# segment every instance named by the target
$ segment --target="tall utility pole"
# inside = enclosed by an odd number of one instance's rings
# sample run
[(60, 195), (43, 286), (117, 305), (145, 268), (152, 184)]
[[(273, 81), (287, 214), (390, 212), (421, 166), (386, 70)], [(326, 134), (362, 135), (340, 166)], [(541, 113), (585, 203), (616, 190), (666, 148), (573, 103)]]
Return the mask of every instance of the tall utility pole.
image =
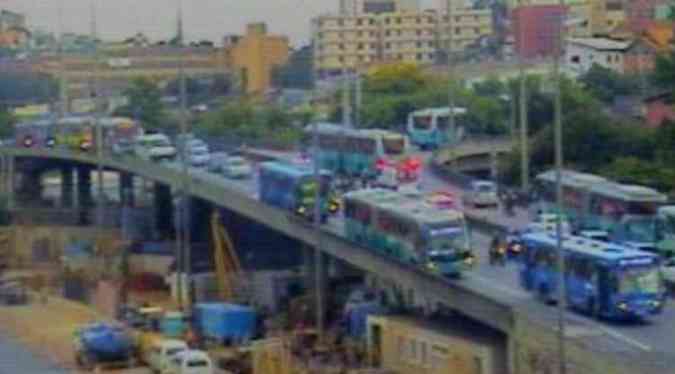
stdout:
[[(181, 224), (179, 228), (182, 232), (182, 243), (179, 247), (182, 251), (183, 267), (184, 273), (187, 280), (187, 284), (183, 285), (187, 290), (186, 294), (190, 296), (191, 258), (190, 205), (190, 179), (186, 143), (180, 148), (183, 177), (183, 186), (182, 197), (180, 206)], [(178, 0), (177, 18), (178, 26), (177, 39), (179, 51), (179, 78), (180, 100), (180, 131), (185, 143), (188, 134), (187, 113), (186, 82), (185, 69), (183, 15), (182, 0)], [(190, 300), (183, 300), (185, 305), (190, 305)]]
[(352, 116), (351, 107), (351, 82), (347, 68), (343, 66), (342, 73), (342, 124), (344, 129), (351, 128), (351, 114)]
[(93, 101), (94, 112), (95, 140), (97, 159), (97, 181), (98, 197), (96, 203), (96, 224), (100, 231), (103, 227), (103, 197), (104, 193), (103, 182), (103, 134), (99, 112), (102, 108), (102, 101), (100, 98), (100, 92), (97, 75), (98, 71), (99, 55), (97, 39), (98, 39), (97, 21), (96, 0), (91, 0), (90, 7), (92, 47), (93, 56), (92, 67), (92, 81), (91, 94)]
[(354, 121), (353, 126), (357, 128), (361, 127), (361, 117), (360, 113), (362, 104), (362, 76), (358, 71), (355, 78), (355, 100), (354, 117)]
[[(556, 24), (555, 45), (555, 52), (553, 64), (553, 76), (555, 88), (554, 109), (554, 126), (556, 185), (556, 199), (557, 205), (556, 226), (558, 282), (558, 334), (559, 374), (566, 374), (565, 320), (566, 302), (565, 263), (564, 252), (562, 244), (562, 207), (563, 203), (562, 178), (563, 157), (562, 120), (562, 103), (560, 63), (563, 47), (565, 28), (564, 24), (565, 20), (565, 15), (562, 11)], [(559, 0), (560, 6), (565, 7), (565, 0)]]
[[(527, 86), (525, 70), (525, 60), (523, 43), (525, 43), (525, 39), (522, 34), (522, 30), (518, 30), (521, 34), (519, 36), (521, 41), (518, 64), (519, 66), (519, 86), (520, 90), (519, 97), (520, 137), (521, 163), (521, 189), (524, 191), (528, 191), (529, 187), (529, 167), (528, 132)], [(524, 1), (520, 0), (520, 5), (524, 6)]]
[(58, 79), (59, 89), (59, 106), (57, 114), (59, 119), (63, 118), (67, 112), (68, 102), (68, 84), (65, 69), (64, 39), (63, 10), (62, 2), (58, 2), (58, 7), (59, 37), (57, 44), (59, 63), (59, 75)]
[(448, 74), (448, 91), (449, 119), (449, 129), (451, 136), (451, 143), (455, 143), (457, 140), (457, 132), (455, 120), (455, 106), (454, 83), (455, 77), (453, 53), (453, 35), (454, 31), (452, 14), (453, 0), (447, 0), (447, 15), (448, 19), (447, 28), (448, 33), (447, 52)]
[(318, 154), (319, 145), (318, 138), (318, 126), (315, 119), (312, 124), (313, 140), (312, 150), (313, 158), (313, 165), (314, 179), (316, 184), (315, 193), (315, 199), (313, 216), (314, 229), (317, 236), (317, 245), (314, 249), (315, 284), (316, 312), (316, 327), (320, 342), (323, 342), (324, 330), (324, 296), (323, 298), (324, 279), (323, 258), (321, 250), (322, 244), (321, 219), (321, 189), (320, 187), (321, 181)]

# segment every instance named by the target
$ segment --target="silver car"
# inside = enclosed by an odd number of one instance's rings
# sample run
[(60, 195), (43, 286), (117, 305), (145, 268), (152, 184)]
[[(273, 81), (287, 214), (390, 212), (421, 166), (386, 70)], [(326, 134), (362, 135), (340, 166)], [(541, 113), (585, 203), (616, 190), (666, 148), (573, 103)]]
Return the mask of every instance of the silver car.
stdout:
[(238, 156), (227, 157), (221, 168), (225, 177), (232, 178), (243, 179), (251, 177), (252, 173), (252, 168), (249, 162), (245, 158)]
[(497, 187), (493, 182), (487, 181), (475, 181), (470, 184), (468, 191), (464, 192), (463, 199), (465, 205), (469, 205), (474, 207), (497, 206), (498, 202)]

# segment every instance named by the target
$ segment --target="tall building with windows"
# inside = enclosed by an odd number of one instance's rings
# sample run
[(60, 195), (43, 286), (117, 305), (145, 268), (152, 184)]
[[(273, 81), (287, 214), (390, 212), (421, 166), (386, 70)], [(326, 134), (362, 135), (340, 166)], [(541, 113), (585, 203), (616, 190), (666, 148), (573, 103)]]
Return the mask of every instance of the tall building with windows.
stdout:
[(353, 70), (378, 62), (401, 61), (423, 64), (432, 64), (439, 48), (446, 48), (451, 36), (453, 51), (460, 51), (484, 37), (492, 34), (492, 15), (490, 9), (463, 9), (453, 10), (451, 23), (444, 13), (433, 10), (410, 12), (374, 13), (365, 13), (357, 16), (341, 15), (324, 15), (312, 19), (312, 38), (315, 49), (314, 58), (314, 70), (321, 76), (340, 73), (344, 69)]
[(339, 14), (347, 16), (357, 16), (369, 13), (371, 14), (386, 13), (401, 12), (418, 11), (420, 6), (420, 0), (340, 0), (340, 5)]

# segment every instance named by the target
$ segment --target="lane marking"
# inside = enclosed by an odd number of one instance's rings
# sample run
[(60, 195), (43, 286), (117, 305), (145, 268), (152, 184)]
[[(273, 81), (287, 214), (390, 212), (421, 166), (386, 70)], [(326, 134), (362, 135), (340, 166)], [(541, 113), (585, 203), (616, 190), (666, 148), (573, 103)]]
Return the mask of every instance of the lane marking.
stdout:
[(612, 337), (623, 342), (636, 347), (644, 351), (648, 352), (652, 351), (652, 347), (639, 341), (635, 339), (620, 333), (612, 329), (595, 322), (591, 323), (603, 332)]

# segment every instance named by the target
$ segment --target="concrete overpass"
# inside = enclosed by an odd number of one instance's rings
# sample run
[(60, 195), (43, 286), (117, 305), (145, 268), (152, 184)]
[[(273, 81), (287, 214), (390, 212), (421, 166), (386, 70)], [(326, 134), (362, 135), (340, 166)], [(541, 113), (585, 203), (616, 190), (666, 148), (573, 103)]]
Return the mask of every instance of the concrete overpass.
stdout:
[[(537, 373), (539, 369), (526, 369), (527, 362), (532, 358), (523, 354), (523, 346), (530, 346), (539, 351), (541, 344), (553, 345), (555, 334), (546, 320), (550, 315), (545, 308), (537, 308), (537, 312), (546, 316), (533, 325), (528, 318), (529, 314), (522, 311), (524, 304), (532, 301), (528, 295), (514, 297), (493, 281), (469, 274), (461, 280), (451, 281), (428, 273), (419, 268), (399, 262), (356, 245), (344, 239), (340, 234), (340, 228), (330, 224), (323, 226), (320, 233), (304, 222), (298, 220), (288, 212), (274, 208), (258, 201), (250, 185), (227, 180), (205, 173), (191, 173), (191, 194), (238, 214), (250, 218), (286, 235), (371, 274), (386, 284), (394, 284), (401, 289), (410, 303), (417, 305), (423, 304), (430, 309), (440, 305), (467, 316), (503, 333), (507, 337), (506, 342), (510, 373)], [(127, 174), (134, 174), (167, 186), (180, 187), (182, 183), (182, 173), (180, 167), (165, 167), (131, 157), (118, 158), (105, 157), (103, 161), (105, 168)], [(92, 155), (67, 151), (15, 148), (0, 148), (5, 176), (13, 177), (16, 159), (31, 159), (54, 160), (93, 167), (95, 159)], [(605, 365), (614, 355), (605, 360), (574, 344), (570, 348), (570, 361), (584, 362), (584, 373), (624, 373), (637, 372)], [(5, 182), (8, 187), (13, 185)]]

